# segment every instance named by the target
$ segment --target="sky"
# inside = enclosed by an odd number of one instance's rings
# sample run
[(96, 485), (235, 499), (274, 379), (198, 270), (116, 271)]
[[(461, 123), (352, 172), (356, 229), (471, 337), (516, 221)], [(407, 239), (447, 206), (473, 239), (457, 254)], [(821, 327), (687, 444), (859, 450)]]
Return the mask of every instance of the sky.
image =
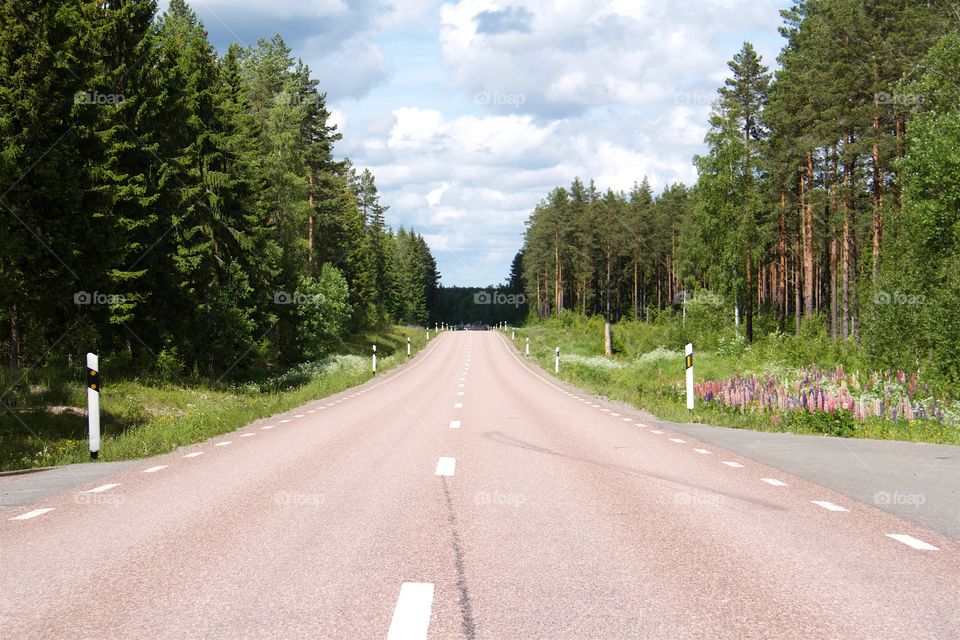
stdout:
[(569, 186), (576, 176), (601, 188), (627, 191), (646, 176), (657, 193), (673, 182), (695, 183), (693, 155), (703, 152), (711, 101), (729, 73), (726, 62), (749, 40), (772, 70), (781, 45), (779, 11), (788, 0), (187, 0), (203, 22), (214, 45), (223, 53), (232, 41), (248, 46), (279, 32), (297, 57), (309, 65), (343, 138), (335, 154), (374, 172), (391, 227), (412, 228), (425, 237), (437, 261), (444, 286), (488, 286), (505, 282), (514, 255), (522, 247), (525, 222), (535, 205), (557, 186)]

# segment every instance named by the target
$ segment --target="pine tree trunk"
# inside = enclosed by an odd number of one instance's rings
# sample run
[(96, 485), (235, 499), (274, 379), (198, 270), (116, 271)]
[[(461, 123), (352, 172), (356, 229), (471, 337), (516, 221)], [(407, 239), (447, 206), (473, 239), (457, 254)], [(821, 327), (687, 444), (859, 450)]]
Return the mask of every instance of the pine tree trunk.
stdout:
[(789, 283), (788, 276), (789, 272), (787, 260), (786, 219), (786, 194), (781, 191), (780, 206), (779, 237), (780, 261), (781, 289), (781, 311), (779, 325), (781, 331), (785, 330), (785, 324), (789, 309)]
[(663, 309), (662, 302), (662, 288), (661, 265), (658, 259), (657, 268), (657, 291), (658, 311)]
[[(801, 269), (802, 261), (801, 238), (799, 233), (796, 240), (794, 264), (795, 292), (795, 304), (794, 308), (795, 322), (795, 331), (799, 335), (801, 327)], [(802, 229), (803, 222), (801, 218), (800, 225)]]
[(555, 313), (559, 316), (563, 309), (563, 293), (562, 289), (563, 283), (562, 265), (560, 259), (560, 253), (559, 236), (556, 237), (555, 252)]
[(838, 245), (836, 237), (832, 237), (830, 244), (830, 304), (831, 310), (830, 314), (831, 328), (831, 338), (833, 342), (837, 341), (838, 335), (837, 282), (837, 263)]
[(804, 314), (809, 316), (815, 314), (814, 293), (815, 280), (814, 267), (813, 213), (812, 193), (813, 189), (813, 152), (809, 150), (807, 155), (806, 200), (804, 211), (804, 245), (803, 250), (804, 272)]
[(638, 319), (638, 261), (634, 258), (633, 265), (633, 320), (635, 323)]
[[(880, 133), (879, 110), (879, 94), (874, 97), (874, 111), (872, 124), (874, 139), (872, 147), (873, 162), (872, 173), (873, 236), (872, 241), (873, 246), (872, 265), (872, 282), (875, 287), (878, 281), (880, 252), (883, 230), (883, 174), (880, 164), (879, 137)], [(879, 72), (878, 65), (875, 61), (873, 66), (875, 82), (878, 82)]]

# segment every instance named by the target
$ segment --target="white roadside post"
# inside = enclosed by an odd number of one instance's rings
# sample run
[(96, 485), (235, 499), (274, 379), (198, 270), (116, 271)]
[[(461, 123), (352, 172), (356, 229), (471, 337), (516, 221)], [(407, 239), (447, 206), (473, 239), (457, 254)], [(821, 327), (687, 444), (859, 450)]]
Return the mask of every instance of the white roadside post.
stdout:
[(408, 335), (407, 342), (407, 352), (408, 358), (411, 354), (411, 340), (409, 336)]
[(428, 327), (426, 330), (426, 340), (429, 341), (430, 337), (430, 332)]
[(530, 341), (529, 337), (526, 338), (525, 349), (525, 354), (528, 358), (529, 357), (530, 351)]
[(87, 388), (88, 410), (89, 446), (91, 459), (97, 459), (99, 455), (101, 434), (100, 427), (100, 392), (101, 386), (99, 376), (98, 356), (93, 353), (87, 353)]
[(560, 346), (556, 347), (555, 366), (555, 373), (559, 373), (560, 363)]
[(685, 351), (686, 385), (687, 406), (688, 410), (693, 410), (695, 406), (694, 389), (693, 347), (693, 343), (687, 343)]
[(375, 376), (377, 368), (377, 356), (376, 352), (377, 348), (375, 343), (372, 348), (373, 352), (372, 357), (372, 372)]
[(511, 330), (511, 339), (514, 340), (515, 340), (515, 330)]

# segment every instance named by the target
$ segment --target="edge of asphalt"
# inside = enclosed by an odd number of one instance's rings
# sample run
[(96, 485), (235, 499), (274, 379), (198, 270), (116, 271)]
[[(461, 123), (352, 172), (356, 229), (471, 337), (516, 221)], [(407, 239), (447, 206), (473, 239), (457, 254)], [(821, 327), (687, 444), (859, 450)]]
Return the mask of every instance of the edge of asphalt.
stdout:
[(547, 378), (570, 391), (589, 397), (623, 414), (636, 416), (652, 426), (696, 438), (705, 443), (751, 459), (841, 493), (855, 500), (944, 535), (960, 540), (960, 446), (897, 441), (843, 438), (823, 435), (765, 432), (695, 423), (680, 423), (663, 420), (636, 406), (607, 398), (556, 377), (533, 359), (529, 359), (505, 336), (501, 335), (507, 347)]

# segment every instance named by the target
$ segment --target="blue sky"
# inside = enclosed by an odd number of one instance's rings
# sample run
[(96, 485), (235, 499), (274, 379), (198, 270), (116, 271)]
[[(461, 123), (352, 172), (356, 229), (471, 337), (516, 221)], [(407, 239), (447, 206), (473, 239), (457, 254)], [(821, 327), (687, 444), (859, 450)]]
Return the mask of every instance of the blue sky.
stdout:
[(488, 285), (502, 282), (521, 243), (525, 220), (538, 201), (557, 185), (568, 186), (574, 177), (594, 178), (601, 189), (627, 190), (646, 175), (657, 192), (672, 182), (694, 182), (693, 154), (701, 152), (711, 102), (727, 74), (726, 63), (746, 39), (752, 42), (772, 69), (781, 44), (778, 11), (788, 3), (763, 0), (447, 0), (194, 0), (191, 4), (221, 52), (233, 40), (245, 45), (280, 32), (297, 57), (309, 64), (344, 136), (336, 153), (375, 173), (391, 226), (413, 228), (426, 237), (438, 262), (444, 285)]

